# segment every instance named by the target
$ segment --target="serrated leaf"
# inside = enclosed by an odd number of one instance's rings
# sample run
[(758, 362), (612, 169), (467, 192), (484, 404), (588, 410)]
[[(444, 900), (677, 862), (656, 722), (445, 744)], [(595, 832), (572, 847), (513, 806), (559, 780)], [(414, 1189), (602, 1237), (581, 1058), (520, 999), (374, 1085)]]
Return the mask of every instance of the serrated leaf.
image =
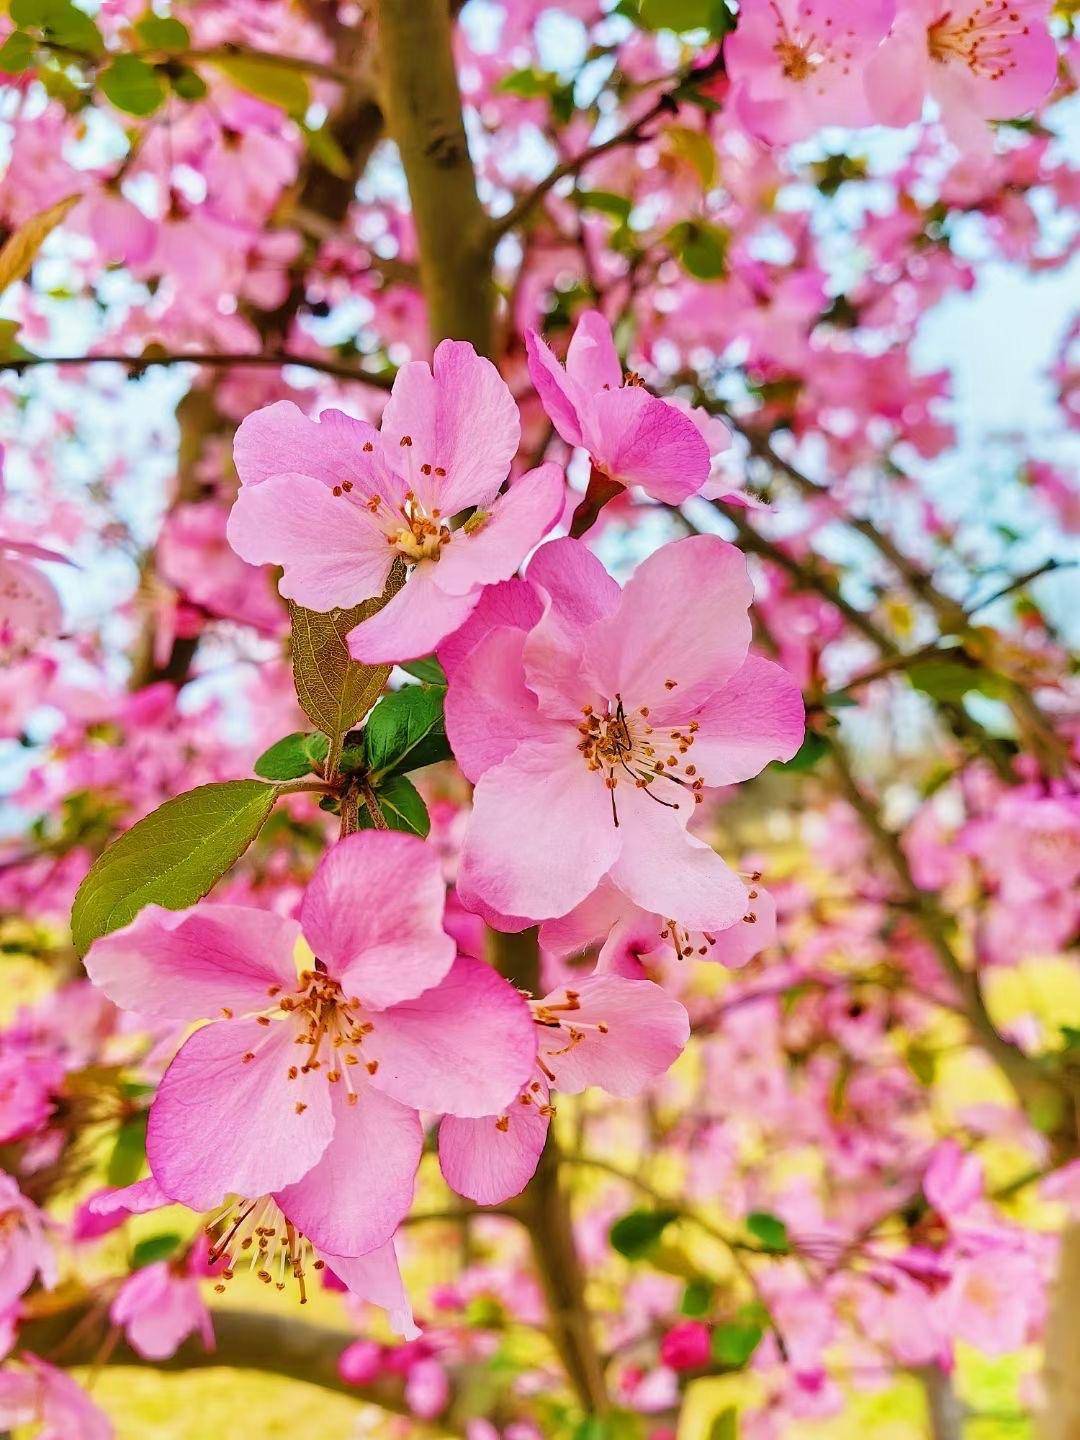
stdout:
[(328, 754), (329, 740), (325, 734), (318, 732), (295, 732), (279, 740), (260, 755), (253, 765), (254, 773), (264, 779), (281, 781), (299, 778), (318, 770)]
[(0, 47), (0, 72), (7, 74), (20, 74), (35, 67), (36, 61), (36, 43), (32, 37), (21, 31), (13, 31)]
[(787, 1227), (782, 1219), (768, 1212), (753, 1211), (746, 1218), (746, 1228), (758, 1241), (762, 1248), (770, 1253), (779, 1254), (787, 1254), (790, 1249)]
[(152, 1264), (169, 1258), (177, 1252), (184, 1242), (181, 1236), (174, 1232), (167, 1232), (142, 1239), (136, 1243), (132, 1250), (130, 1270), (138, 1270)]
[(411, 685), (385, 695), (369, 716), (365, 729), (365, 747), (368, 765), (373, 776), (402, 773), (449, 758), (452, 752), (446, 739), (443, 706), (445, 690)]
[(638, 1259), (647, 1254), (660, 1238), (665, 1230), (678, 1216), (678, 1212), (670, 1209), (648, 1210), (638, 1209), (629, 1212), (613, 1223), (609, 1233), (610, 1243), (614, 1249), (628, 1259)]
[[(388, 777), (375, 791), (376, 800), (389, 829), (417, 835), (421, 838), (426, 838), (430, 830), (430, 819), (424, 800), (406, 775), (400, 774)], [(376, 828), (375, 823), (365, 805), (358, 812), (358, 824), (361, 829)]]
[(135, 32), (140, 42), (149, 49), (175, 54), (182, 53), (191, 48), (191, 38), (188, 29), (181, 21), (173, 17), (161, 17), (149, 13), (135, 23)]
[(130, 922), (145, 904), (156, 903), (170, 909), (182, 909), (200, 900), (248, 848), (272, 809), (279, 792), (278, 787), (253, 779), (204, 785), (172, 799), (135, 824), (108, 847), (89, 870), (75, 897), (71, 917), (72, 941), (81, 956), (94, 940)]
[(140, 1176), (145, 1160), (145, 1143), (147, 1123), (146, 1113), (142, 1113), (123, 1123), (119, 1130), (106, 1167), (106, 1181), (112, 1188), (121, 1188), (133, 1184)]
[(161, 77), (153, 67), (135, 55), (122, 54), (117, 56), (99, 77), (99, 87), (113, 105), (126, 113), (141, 117), (153, 114), (165, 100), (166, 88)]
[(0, 251), (0, 294), (28, 274), (37, 255), (49, 234), (59, 225), (81, 198), (79, 194), (69, 196), (27, 220), (10, 235)]
[(731, 1369), (742, 1369), (752, 1356), (763, 1336), (764, 1331), (761, 1325), (751, 1322), (734, 1322), (719, 1326), (712, 1332), (711, 1343), (712, 1356), (717, 1363)]
[(332, 737), (344, 734), (362, 718), (376, 701), (389, 677), (392, 666), (364, 666), (352, 660), (346, 642), (347, 635), (361, 622), (377, 612), (404, 582), (403, 570), (393, 572), (384, 595), (346, 610), (335, 610), (325, 613), (308, 610), (288, 601), (292, 625), (292, 653), (294, 682), (301, 708), (316, 727)]
[(310, 101), (310, 91), (306, 78), (299, 70), (244, 56), (228, 56), (213, 59), (214, 66), (229, 78), (237, 87), (281, 109), (290, 115), (299, 118), (307, 111)]

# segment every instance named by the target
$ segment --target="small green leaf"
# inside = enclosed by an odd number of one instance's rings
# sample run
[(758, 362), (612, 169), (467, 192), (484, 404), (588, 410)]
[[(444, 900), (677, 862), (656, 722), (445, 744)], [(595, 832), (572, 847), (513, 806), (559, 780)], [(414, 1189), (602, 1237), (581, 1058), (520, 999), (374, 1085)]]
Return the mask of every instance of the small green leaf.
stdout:
[(368, 765), (374, 777), (414, 770), (450, 757), (451, 753), (446, 737), (443, 710), (444, 690), (410, 685), (385, 695), (369, 716), (365, 730), (365, 742)]
[(133, 1184), (140, 1176), (145, 1160), (145, 1144), (147, 1117), (144, 1112), (123, 1123), (119, 1130), (106, 1167), (106, 1181), (112, 1188), (121, 1188)]
[(739, 1427), (738, 1414), (734, 1406), (728, 1406), (713, 1419), (708, 1432), (708, 1440), (738, 1440)]
[(713, 225), (698, 221), (685, 221), (673, 227), (666, 233), (665, 241), (687, 272), (695, 278), (706, 281), (723, 278), (727, 272), (727, 250), (729, 237), (727, 232)]
[(906, 672), (912, 686), (933, 699), (944, 702), (959, 702), (972, 690), (994, 697), (998, 696), (999, 688), (993, 677), (972, 664), (960, 659), (940, 658), (930, 658), (910, 666)]
[(402, 664), (400, 668), (425, 684), (446, 688), (448, 684), (447, 676), (441, 664), (436, 657), (431, 656)]
[(710, 1282), (702, 1280), (693, 1280), (686, 1285), (679, 1308), (683, 1315), (694, 1318), (699, 1318), (708, 1314), (711, 1309), (716, 1287)]
[[(413, 784), (406, 775), (399, 774), (388, 777), (375, 791), (377, 803), (390, 829), (417, 835), (421, 838), (426, 838), (430, 829), (430, 820), (425, 803)], [(358, 824), (361, 829), (374, 828), (374, 822), (364, 805), (358, 813)]]
[(135, 23), (135, 31), (141, 43), (149, 49), (175, 54), (182, 53), (191, 48), (191, 38), (187, 27), (175, 17), (160, 17), (149, 13)]
[(595, 189), (591, 190), (578, 190), (573, 193), (571, 198), (580, 209), (588, 211), (596, 211), (610, 216), (622, 223), (626, 223), (632, 210), (632, 203), (629, 198), (610, 191)]
[(34, 68), (36, 61), (36, 43), (32, 37), (21, 31), (13, 31), (0, 47), (0, 72), (8, 74), (18, 74)]
[(326, 735), (319, 732), (297, 732), (282, 738), (260, 755), (253, 765), (254, 773), (264, 779), (281, 781), (298, 778), (319, 770), (329, 751), (329, 741)]
[(39, 30), (45, 38), (71, 49), (90, 55), (101, 55), (104, 50), (104, 42), (97, 26), (91, 17), (68, 0), (11, 0), (8, 14), (17, 27)]
[(99, 80), (100, 88), (113, 105), (126, 113), (138, 116), (149, 116), (163, 103), (167, 89), (156, 69), (136, 56), (123, 54), (117, 56), (101, 74)]
[(291, 116), (301, 118), (307, 110), (310, 102), (309, 85), (300, 70), (244, 56), (229, 56), (214, 59), (213, 64), (239, 88), (281, 109)]
[(208, 92), (208, 87), (197, 71), (186, 65), (174, 70), (171, 66), (167, 71), (169, 82), (176, 95), (185, 100), (192, 101), (204, 98)]
[(746, 1219), (746, 1228), (758, 1241), (762, 1248), (770, 1253), (779, 1254), (789, 1254), (790, 1247), (787, 1228), (782, 1219), (768, 1212), (756, 1211), (750, 1213)]
[(171, 909), (182, 909), (202, 898), (248, 848), (271, 811), (279, 792), (277, 787), (253, 779), (204, 785), (170, 800), (138, 822), (111, 844), (91, 867), (75, 895), (71, 918), (72, 940), (80, 956), (99, 937), (129, 923), (145, 904), (156, 903)]
[(661, 1209), (653, 1211), (638, 1209), (629, 1212), (613, 1223), (609, 1233), (610, 1243), (616, 1251), (629, 1259), (638, 1259), (647, 1254), (660, 1238), (668, 1225), (678, 1218), (678, 1212), (670, 1209)]
[(764, 1332), (761, 1326), (755, 1323), (735, 1323), (723, 1324), (714, 1330), (711, 1339), (711, 1348), (714, 1361), (730, 1369), (742, 1369), (753, 1354), (761, 1340)]
[(136, 1270), (169, 1258), (183, 1245), (183, 1238), (175, 1232), (167, 1232), (139, 1240), (133, 1248), (131, 1258), (131, 1269)]
[(651, 30), (670, 30), (680, 33), (700, 29), (704, 29), (717, 38), (732, 28), (732, 17), (722, 0), (640, 0), (638, 23), (644, 28)]
[(774, 768), (781, 771), (802, 772), (812, 770), (828, 752), (829, 747), (823, 737), (812, 731), (808, 731), (801, 747), (791, 759), (785, 762), (778, 761), (773, 762)]
[(329, 128), (324, 126), (315, 129), (302, 124), (301, 129), (310, 154), (324, 169), (339, 179), (346, 180), (351, 179), (353, 168), (347, 156)]

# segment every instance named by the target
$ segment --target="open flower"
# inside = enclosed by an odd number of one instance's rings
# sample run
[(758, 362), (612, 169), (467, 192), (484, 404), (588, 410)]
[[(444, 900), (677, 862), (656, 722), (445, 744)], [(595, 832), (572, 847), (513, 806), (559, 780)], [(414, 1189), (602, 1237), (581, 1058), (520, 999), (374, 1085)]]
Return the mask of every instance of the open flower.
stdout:
[(635, 374), (623, 375), (608, 322), (596, 311), (587, 311), (581, 316), (569, 345), (564, 368), (536, 332), (526, 331), (529, 373), (546, 411), (560, 436), (569, 444), (588, 450), (595, 470), (616, 486), (640, 486), (652, 499), (675, 504), (700, 491), (710, 474), (710, 449), (693, 420), (673, 404), (652, 395)]
[(332, 409), (312, 423), (290, 402), (278, 402), (249, 415), (237, 432), (234, 454), (242, 485), (228, 522), (228, 541), (249, 563), (282, 565), (281, 595), (317, 612), (355, 605), (382, 593), (395, 560), (402, 557), (409, 571), (405, 586), (375, 615), (357, 627), (348, 639), (353, 656), (364, 663), (394, 662), (427, 655), (471, 614), (485, 586), (509, 578), (561, 514), (566, 489), (560, 468), (548, 463), (518, 478), (500, 495), (519, 441), (520, 423), (513, 396), (493, 365), (464, 342), (444, 341), (435, 352), (433, 368), (418, 360), (401, 367), (382, 416), (381, 430)]
[(146, 1360), (161, 1360), (171, 1356), (189, 1335), (198, 1333), (206, 1350), (214, 1349), (214, 1333), (211, 1318), (200, 1294), (198, 1272), (185, 1257), (179, 1261), (161, 1260), (137, 1269), (125, 1280), (110, 1307), (110, 1319), (123, 1329), (131, 1347)]
[(30, 1285), (37, 1275), (48, 1289), (56, 1284), (57, 1268), (52, 1247), (46, 1235), (46, 1220), (35, 1204), (22, 1193), (13, 1177), (0, 1171), (0, 1313), (9, 1309)]
[[(541, 547), (526, 573), (545, 607), (535, 625), (500, 623), (494, 601), (483, 609), (491, 628), (472, 627), (471, 648), (448, 651), (447, 727), (459, 764), (476, 785), (458, 882), (459, 896), (506, 929), (566, 915), (605, 879), (643, 911), (677, 920), (682, 929), (716, 932), (738, 922), (749, 904), (746, 887), (711, 848), (686, 829), (697, 805), (711, 787), (729, 785), (753, 776), (770, 760), (791, 758), (804, 736), (803, 707), (797, 687), (781, 666), (748, 654), (751, 589), (742, 553), (719, 538), (700, 536), (667, 545), (643, 562), (622, 592), (584, 545), (569, 539)], [(511, 590), (521, 614), (528, 614), (528, 597)]]
[(62, 625), (62, 607), (56, 588), (43, 572), (31, 562), (35, 560), (71, 564), (64, 555), (33, 543), (0, 535), (0, 661), (6, 662), (32, 653), (41, 642), (56, 635)]
[[(147, 1155), (154, 1178), (168, 1196), (202, 1212), (220, 1207), (231, 1194), (253, 1199), (268, 1195), (313, 1244), (338, 1256), (363, 1256), (388, 1240), (410, 1206), (422, 1145), (419, 1109), (479, 1116), (509, 1102), (531, 1072), (536, 1044), (528, 1012), (519, 994), (486, 965), (456, 953), (442, 926), (445, 893), (436, 855), (413, 836), (373, 832), (347, 837), (326, 854), (306, 891), (298, 922), (247, 907), (205, 905), (180, 914), (148, 906), (129, 928), (95, 942), (86, 961), (91, 978), (114, 1002), (153, 1021), (212, 1020), (187, 1038), (163, 1077), (148, 1116)], [(297, 974), (294, 954), (301, 932), (314, 956)]]
[(0, 1425), (9, 1428), (37, 1424), (36, 1440), (115, 1440), (112, 1424), (80, 1386), (63, 1371), (48, 1364), (29, 1352), (20, 1355), (21, 1368), (7, 1367), (0, 1372)]
[(657, 984), (612, 974), (596, 974), (569, 987), (562, 987), (530, 1005), (540, 1038), (535, 1073), (511, 1106), (481, 1119), (443, 1118), (439, 1133), (439, 1160), (446, 1181), (458, 1192), (483, 1204), (495, 1204), (521, 1191), (533, 1173), (544, 1145), (551, 1116), (550, 1088), (576, 1094), (593, 1085), (619, 1097), (633, 1097), (671, 1066), (689, 1040), (689, 1021), (684, 1007)]

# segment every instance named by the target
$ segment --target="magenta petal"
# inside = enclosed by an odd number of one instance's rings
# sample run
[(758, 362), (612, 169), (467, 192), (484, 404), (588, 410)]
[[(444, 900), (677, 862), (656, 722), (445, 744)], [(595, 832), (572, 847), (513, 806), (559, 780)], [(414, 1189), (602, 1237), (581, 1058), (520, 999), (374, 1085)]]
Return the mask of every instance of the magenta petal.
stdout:
[(454, 670), (445, 701), (446, 729), (457, 763), (468, 778), (475, 783), (486, 770), (504, 760), (524, 740), (542, 732), (543, 722), (538, 721), (536, 697), (524, 682), (523, 657), (526, 631), (506, 627), (490, 631)]
[(327, 851), (307, 888), (299, 917), (307, 943), (348, 995), (379, 1009), (414, 997), (438, 983), (449, 971), (455, 956), (455, 944), (444, 931), (445, 886), (437, 853), (415, 836), (369, 831), (346, 837)]
[(535, 1028), (528, 1008), (519, 992), (485, 963), (460, 955), (445, 979), (424, 994), (369, 1017), (374, 1029), (363, 1039), (363, 1059), (378, 1062), (372, 1083), (397, 1099), (418, 1109), (472, 1116), (491, 1114), (510, 1103), (531, 1075), (536, 1053)]
[(93, 1215), (110, 1216), (121, 1210), (130, 1215), (147, 1213), (177, 1203), (162, 1190), (152, 1175), (129, 1186), (96, 1194), (89, 1199), (86, 1206)]
[(607, 389), (617, 390), (623, 384), (623, 372), (614, 344), (611, 327), (602, 314), (594, 310), (588, 310), (581, 313), (567, 351), (566, 374), (588, 394)]
[(547, 1092), (540, 1082), (536, 1082), (536, 1091), (526, 1090), (527, 1102), (519, 1095), (502, 1114), (476, 1118), (444, 1117), (439, 1128), (438, 1145), (439, 1163), (444, 1178), (455, 1192), (483, 1205), (498, 1204), (522, 1191), (534, 1173), (548, 1133)]
[(237, 1015), (264, 1010), (270, 1004), (269, 989), (295, 989), (297, 977), (292, 955), (301, 930), (296, 921), (246, 906), (204, 904), (188, 911), (174, 912), (155, 905), (145, 907), (128, 927), (96, 940), (84, 960), (90, 980), (115, 1004), (150, 1020), (188, 1021), (219, 1018), (225, 1010)]
[(583, 541), (570, 538), (551, 540), (539, 548), (530, 560), (526, 574), (528, 581), (544, 590), (551, 599), (553, 607), (567, 627), (580, 631), (617, 609), (621, 595), (620, 586)]
[(588, 392), (568, 375), (544, 341), (533, 330), (526, 330), (525, 337), (529, 374), (546, 412), (561, 437), (570, 445), (577, 446), (584, 444), (580, 418), (588, 404)]
[(391, 664), (419, 658), (430, 654), (470, 616), (480, 599), (480, 589), (466, 595), (450, 595), (438, 587), (435, 576), (436, 562), (428, 560), (415, 565), (403, 588), (373, 616), (359, 624), (347, 637), (350, 653), (354, 659), (366, 664)]
[(791, 759), (803, 742), (805, 731), (805, 709), (799, 687), (789, 673), (778, 664), (750, 654), (736, 674), (693, 715), (698, 727), (690, 757), (710, 787), (736, 783), (757, 775), (770, 761)]
[(350, 1104), (344, 1079), (331, 1085), (334, 1134), (318, 1162), (297, 1182), (278, 1191), (274, 1197), (284, 1214), (321, 1250), (331, 1251), (336, 1255), (365, 1255), (390, 1239), (411, 1206), (417, 1170), (423, 1147), (423, 1130), (416, 1112), (366, 1083), (359, 1086), (357, 1103)]
[[(147, 1158), (155, 1178), (166, 1194), (196, 1210), (208, 1210), (220, 1204), (229, 1193), (257, 1198), (300, 1179), (322, 1156), (333, 1131), (329, 1087), (322, 1069), (288, 1080), (288, 1068), (304, 1061), (307, 1052), (294, 1043), (298, 1030), (291, 1021), (272, 1022), (267, 1028), (248, 1020), (215, 1022), (197, 1031), (184, 1043), (163, 1077), (150, 1111), (147, 1135)], [(254, 1052), (255, 1058), (244, 1064), (243, 1055)]]
[[(557, 1089), (575, 1094), (590, 1086), (598, 1086), (617, 1096), (632, 1097), (669, 1068), (685, 1047), (690, 1035), (689, 1018), (683, 1006), (658, 985), (647, 980), (629, 979), (613, 973), (598, 974), (547, 995), (540, 1004), (555, 1006), (562, 1028), (542, 1030), (538, 1058), (554, 1074)], [(578, 1008), (568, 1011), (563, 1009), (571, 992)]]
[[(560, 518), (565, 501), (565, 481), (559, 465), (546, 463), (515, 480), (506, 492), (495, 499), (479, 527), (458, 530), (443, 551), (433, 576), (438, 587), (451, 595), (464, 594), (477, 587), (508, 580), (528, 554)], [(478, 514), (468, 524), (473, 527), (481, 520)]]
[(323, 1251), (323, 1257), (333, 1272), (346, 1286), (351, 1294), (362, 1300), (376, 1305), (387, 1311), (391, 1328), (406, 1341), (417, 1339), (421, 1333), (414, 1322), (412, 1313), (402, 1281), (393, 1242), (389, 1241), (369, 1253), (358, 1257), (344, 1257)]
[(597, 465), (614, 480), (628, 486), (641, 486), (653, 499), (674, 505), (697, 493), (709, 478), (711, 459), (708, 446), (693, 421), (674, 406), (634, 385), (617, 390), (600, 392), (592, 398), (586, 419), (584, 441)]
[(374, 449), (365, 452), (364, 445), (378, 446), (378, 432), (367, 422), (354, 419), (337, 410), (325, 410), (317, 422), (310, 419), (291, 401), (278, 401), (247, 416), (235, 434), (233, 452), (237, 472), (243, 485), (253, 485), (284, 473), (307, 475), (330, 487), (347, 481), (364, 486), (370, 473)]
[(394, 557), (382, 529), (365, 506), (333, 493), (317, 480), (302, 474), (279, 474), (253, 486), (242, 486), (228, 518), (227, 537), (234, 551), (252, 565), (272, 564), (284, 567), (278, 589), (281, 595), (307, 608), (322, 612), (355, 605), (382, 592)]

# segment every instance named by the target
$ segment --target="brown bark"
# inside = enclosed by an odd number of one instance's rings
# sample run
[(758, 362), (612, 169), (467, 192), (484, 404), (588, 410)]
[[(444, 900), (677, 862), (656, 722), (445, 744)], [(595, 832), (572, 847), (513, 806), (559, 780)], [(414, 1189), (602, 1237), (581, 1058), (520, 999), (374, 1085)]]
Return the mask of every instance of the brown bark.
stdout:
[(1045, 1401), (1037, 1430), (1038, 1440), (1080, 1440), (1080, 1222), (1074, 1221), (1068, 1224), (1064, 1232), (1046, 1334), (1044, 1370)]

